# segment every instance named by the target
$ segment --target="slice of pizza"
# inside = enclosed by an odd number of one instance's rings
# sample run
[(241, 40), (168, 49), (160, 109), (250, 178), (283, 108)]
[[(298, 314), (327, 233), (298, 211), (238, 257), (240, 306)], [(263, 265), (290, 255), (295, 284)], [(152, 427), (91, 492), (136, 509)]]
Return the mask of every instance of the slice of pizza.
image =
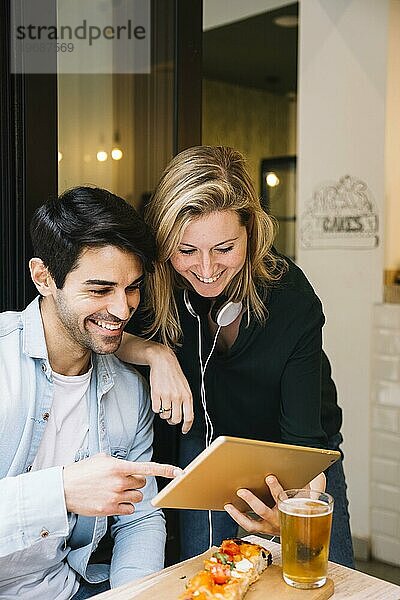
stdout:
[(185, 592), (180, 595), (179, 600), (208, 600), (212, 599), (225, 600), (242, 600), (250, 585), (256, 581), (267, 566), (272, 563), (272, 554), (262, 546), (234, 538), (223, 541), (219, 549), (209, 558), (204, 560), (204, 570), (200, 571), (190, 579)]

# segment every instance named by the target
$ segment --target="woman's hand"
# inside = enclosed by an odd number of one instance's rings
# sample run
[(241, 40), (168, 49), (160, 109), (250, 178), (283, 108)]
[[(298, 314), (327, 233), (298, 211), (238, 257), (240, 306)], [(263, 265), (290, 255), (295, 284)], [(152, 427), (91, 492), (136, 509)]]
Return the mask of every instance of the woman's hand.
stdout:
[[(278, 495), (283, 489), (276, 477), (270, 474), (265, 480), (268, 487), (275, 502), (275, 506), (272, 509), (267, 506), (257, 497), (253, 493), (246, 489), (241, 489), (237, 491), (237, 495), (249, 505), (249, 509), (258, 515), (259, 519), (249, 517), (245, 512), (241, 512), (231, 504), (227, 504), (224, 508), (237, 523), (244, 529), (250, 533), (257, 533), (273, 535), (280, 535), (280, 530), (279, 513), (277, 505)], [(325, 473), (321, 473), (304, 487), (322, 492), (325, 491), (326, 481)]]
[(153, 411), (159, 414), (162, 419), (166, 419), (169, 424), (179, 424), (183, 418), (182, 433), (187, 433), (190, 429), (194, 419), (192, 394), (190, 388), (177, 359), (172, 350), (161, 344), (154, 344), (149, 354), (150, 376), (150, 382), (152, 406)]
[(260, 519), (252, 518), (245, 513), (240, 511), (231, 504), (224, 505), (224, 508), (239, 525), (249, 533), (257, 533), (275, 535), (280, 535), (279, 515), (277, 505), (278, 495), (283, 489), (276, 477), (272, 475), (268, 475), (265, 480), (268, 487), (275, 502), (275, 506), (270, 508), (251, 492), (246, 489), (239, 489), (236, 494), (249, 505), (249, 510), (252, 510)]
[(312, 490), (318, 491), (320, 492), (324, 492), (326, 487), (326, 477), (324, 472), (322, 472), (306, 485), (305, 488), (309, 488)]
[(150, 389), (152, 405), (152, 410), (171, 425), (180, 423), (183, 418), (182, 433), (187, 433), (190, 429), (194, 419), (192, 394), (188, 383), (182, 371), (178, 361), (173, 351), (165, 345), (138, 337), (124, 332), (121, 345), (116, 354), (120, 360), (139, 365), (148, 365), (150, 369)]

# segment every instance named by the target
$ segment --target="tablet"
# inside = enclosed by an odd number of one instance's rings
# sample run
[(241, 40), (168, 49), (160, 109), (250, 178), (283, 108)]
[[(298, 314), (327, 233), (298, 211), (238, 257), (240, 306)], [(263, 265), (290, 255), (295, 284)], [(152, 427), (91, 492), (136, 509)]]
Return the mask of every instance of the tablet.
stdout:
[(200, 453), (185, 469), (183, 474), (170, 482), (153, 498), (152, 503), (155, 507), (189, 509), (222, 510), (226, 503), (231, 503), (242, 511), (249, 511), (249, 506), (235, 494), (240, 487), (249, 489), (269, 506), (275, 505), (264, 479), (269, 474), (273, 474), (278, 478), (284, 489), (301, 488), (340, 458), (340, 453), (335, 451), (224, 436), (220, 436), (213, 441), (210, 446)]

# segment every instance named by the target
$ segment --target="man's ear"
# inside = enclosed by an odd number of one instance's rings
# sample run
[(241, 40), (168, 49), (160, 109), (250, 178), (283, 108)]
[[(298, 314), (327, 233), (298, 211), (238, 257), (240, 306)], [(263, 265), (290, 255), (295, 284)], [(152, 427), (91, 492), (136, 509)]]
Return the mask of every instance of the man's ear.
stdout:
[(54, 282), (47, 268), (43, 262), (40, 258), (35, 257), (29, 260), (29, 267), (32, 280), (39, 293), (43, 296), (47, 296), (51, 295), (54, 287)]

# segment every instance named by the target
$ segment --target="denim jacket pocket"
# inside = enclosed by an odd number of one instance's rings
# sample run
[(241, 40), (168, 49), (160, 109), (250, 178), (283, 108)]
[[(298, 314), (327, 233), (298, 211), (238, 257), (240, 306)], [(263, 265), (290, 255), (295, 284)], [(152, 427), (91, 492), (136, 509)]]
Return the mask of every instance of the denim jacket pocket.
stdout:
[(74, 461), (77, 462), (87, 458), (90, 456), (89, 450), (86, 446), (86, 448), (82, 448), (77, 451), (74, 458)]
[(115, 458), (125, 459), (127, 456), (128, 452), (128, 448), (124, 447), (111, 447), (110, 452), (111, 450), (111, 456)]

